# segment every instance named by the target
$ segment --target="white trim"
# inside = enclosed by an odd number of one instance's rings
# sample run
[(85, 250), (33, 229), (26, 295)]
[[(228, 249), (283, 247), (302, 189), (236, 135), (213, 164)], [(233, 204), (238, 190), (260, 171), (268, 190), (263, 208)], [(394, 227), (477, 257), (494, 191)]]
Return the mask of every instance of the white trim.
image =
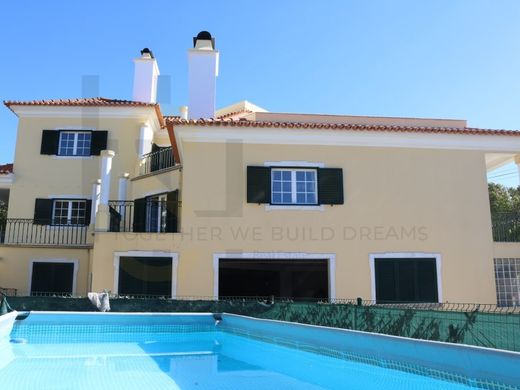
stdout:
[(160, 130), (161, 126), (154, 107), (130, 106), (123, 107), (113, 106), (36, 106), (14, 105), (9, 106), (13, 112), (20, 117), (57, 118), (69, 118), (73, 119), (94, 118), (138, 119), (141, 123), (150, 119), (154, 132)]
[(440, 253), (409, 252), (386, 252), (382, 253), (369, 253), (369, 260), (371, 279), (371, 300), (376, 300), (375, 271), (375, 258), (386, 258), (390, 259), (407, 258), (412, 258), (416, 259), (425, 258), (435, 258), (436, 264), (437, 283), (438, 297), (438, 302), (441, 303), (443, 302), (442, 286), (442, 258)]
[(120, 263), (120, 257), (159, 257), (163, 258), (167, 257), (171, 258), (172, 262), (171, 289), (171, 299), (175, 298), (177, 294), (177, 272), (179, 255), (175, 252), (155, 251), (127, 251), (125, 252), (114, 252), (113, 262), (114, 268), (113, 287), (112, 292), (117, 295), (118, 293)]
[(239, 140), (242, 144), (297, 145), (313, 145), (376, 147), (427, 149), (472, 150), (495, 152), (508, 152), (517, 154), (520, 150), (520, 137), (507, 135), (486, 135), (462, 134), (403, 132), (356, 131), (325, 129), (288, 129), (269, 127), (256, 128), (236, 126), (237, 127), (197, 126), (175, 125), (174, 130), (182, 160), (184, 142), (226, 143)]
[(87, 195), (67, 194), (62, 194), (54, 195), (50, 194), (52, 195), (48, 195), (48, 199), (68, 200), (91, 200), (91, 195)]
[(295, 160), (293, 161), (268, 161), (264, 162), (264, 166), (269, 167), (297, 167), (318, 168), (325, 168), (325, 163), (321, 162), (297, 161)]
[(293, 259), (302, 260), (323, 259), (327, 260), (328, 268), (329, 299), (336, 299), (336, 274), (335, 272), (336, 254), (330, 253), (312, 253), (290, 252), (240, 252), (234, 253), (213, 253), (213, 269), (214, 273), (213, 278), (213, 297), (218, 300), (218, 293), (219, 287), (218, 283), (219, 279), (219, 259), (249, 259), (280, 260), (289, 260)]
[(297, 204), (293, 205), (282, 205), (270, 204), (266, 204), (265, 206), (265, 210), (267, 211), (288, 210), (292, 210), (319, 211), (324, 211), (325, 209), (324, 205), (301, 205)]
[(29, 264), (28, 292), (29, 296), (32, 292), (32, 284), (33, 264), (42, 262), (43, 263), (74, 263), (73, 272), (73, 276), (72, 295), (76, 295), (77, 280), (77, 276), (79, 269), (79, 259), (55, 258), (37, 258), (35, 259), (30, 259)]

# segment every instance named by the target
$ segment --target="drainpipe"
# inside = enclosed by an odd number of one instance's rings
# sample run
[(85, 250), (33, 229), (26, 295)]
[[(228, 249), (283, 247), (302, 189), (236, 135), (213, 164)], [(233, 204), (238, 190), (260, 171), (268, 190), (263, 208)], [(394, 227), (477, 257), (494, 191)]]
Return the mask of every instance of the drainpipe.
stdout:
[(118, 195), (118, 199), (116, 200), (122, 201), (126, 201), (127, 197), (127, 189), (128, 185), (129, 173), (124, 173), (120, 176), (119, 180)]

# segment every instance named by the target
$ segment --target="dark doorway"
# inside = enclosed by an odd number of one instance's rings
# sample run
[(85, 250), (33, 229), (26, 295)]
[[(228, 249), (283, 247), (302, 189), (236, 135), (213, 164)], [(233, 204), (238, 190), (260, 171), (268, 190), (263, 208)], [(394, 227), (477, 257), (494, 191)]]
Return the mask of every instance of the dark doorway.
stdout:
[(298, 300), (315, 299), (329, 299), (328, 278), (328, 263), (327, 259), (319, 260), (275, 260), (237, 259), (219, 259), (219, 297), (234, 296), (259, 296), (290, 297)]
[(378, 303), (393, 302), (399, 302), (403, 303), (414, 302), (438, 302), (438, 292), (436, 262), (436, 258), (375, 258), (375, 272), (376, 300)]
[(122, 295), (157, 296), (171, 297), (172, 279), (172, 258), (168, 257), (120, 257), (118, 293)]
[(69, 262), (65, 263), (57, 262), (33, 262), (32, 268), (31, 291), (31, 295), (37, 295), (50, 293), (73, 294), (74, 263)]

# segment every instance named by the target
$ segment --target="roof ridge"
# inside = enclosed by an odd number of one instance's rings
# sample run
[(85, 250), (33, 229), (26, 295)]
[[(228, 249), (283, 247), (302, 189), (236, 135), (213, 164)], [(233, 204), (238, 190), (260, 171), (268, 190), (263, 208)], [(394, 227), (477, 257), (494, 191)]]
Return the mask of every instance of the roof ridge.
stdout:
[(242, 118), (236, 120), (231, 118), (225, 119), (180, 119), (166, 118), (168, 122), (174, 125), (180, 125), (219, 126), (242, 127), (259, 127), (263, 128), (270, 127), (288, 129), (302, 128), (303, 129), (323, 129), (340, 130), (363, 131), (384, 131), (426, 133), (444, 133), (474, 135), (505, 135), (520, 136), (520, 131), (516, 130), (498, 129), (490, 129), (470, 127), (429, 126), (407, 125), (401, 125), (363, 124), (342, 123), (312, 122), (301, 122), (259, 121), (249, 120)]

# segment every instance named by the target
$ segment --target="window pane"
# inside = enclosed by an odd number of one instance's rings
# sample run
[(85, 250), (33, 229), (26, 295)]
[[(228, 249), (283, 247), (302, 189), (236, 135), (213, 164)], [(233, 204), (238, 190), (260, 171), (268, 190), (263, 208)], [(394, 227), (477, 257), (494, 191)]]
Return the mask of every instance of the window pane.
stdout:
[(273, 193), (272, 199), (273, 203), (281, 203), (281, 193)]
[(282, 174), (283, 180), (286, 181), (290, 181), (291, 179), (291, 172), (289, 171), (283, 171)]
[(289, 194), (285, 193), (283, 193), (283, 198), (282, 196), (283, 202), (284, 204), (288, 204), (292, 203), (292, 197), (290, 193)]
[(313, 193), (309, 194), (307, 194), (307, 203), (310, 204), (315, 204), (317, 203), (316, 199), (316, 195)]
[(301, 204), (306, 203), (305, 194), (306, 193), (297, 193), (297, 197), (296, 201)]
[(276, 192), (281, 192), (281, 182), (279, 181), (274, 181), (273, 184), (273, 191)]
[(306, 174), (306, 180), (309, 181), (314, 181), (315, 179), (315, 171), (307, 171)]
[(304, 181), (305, 179), (305, 172), (303, 171), (297, 171), (296, 174), (296, 180), (300, 181)]
[(297, 182), (296, 188), (297, 192), (305, 192), (305, 183), (303, 182)]
[(286, 192), (291, 192), (291, 182), (283, 182), (283, 191)]
[(281, 180), (281, 172), (277, 170), (273, 170), (272, 172), (273, 176), (273, 180)]

